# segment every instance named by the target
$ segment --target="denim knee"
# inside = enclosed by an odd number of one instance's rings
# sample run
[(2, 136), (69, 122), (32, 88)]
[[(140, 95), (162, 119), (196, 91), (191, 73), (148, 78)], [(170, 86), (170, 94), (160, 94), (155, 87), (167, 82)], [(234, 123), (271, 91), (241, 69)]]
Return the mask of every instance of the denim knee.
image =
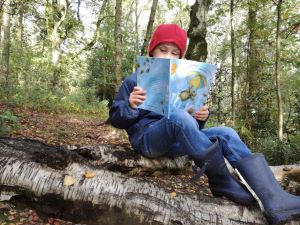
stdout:
[(218, 127), (220, 135), (221, 134), (223, 135), (221, 136), (227, 140), (229, 140), (233, 138), (236, 139), (236, 138), (239, 139), (240, 139), (240, 138), (237, 132), (233, 128), (229, 127)]
[(193, 127), (199, 129), (199, 126), (197, 122), (189, 113), (184, 110), (178, 110), (176, 111), (170, 115), (170, 120), (175, 123), (182, 128), (191, 128)]

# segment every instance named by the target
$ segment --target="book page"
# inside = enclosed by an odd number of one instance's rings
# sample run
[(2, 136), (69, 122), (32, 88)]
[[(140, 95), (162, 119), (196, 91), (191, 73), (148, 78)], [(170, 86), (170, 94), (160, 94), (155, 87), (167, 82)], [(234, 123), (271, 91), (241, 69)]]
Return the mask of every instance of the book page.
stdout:
[(144, 57), (140, 56), (142, 57), (138, 57), (137, 80), (137, 85), (143, 88), (147, 93), (147, 97), (143, 104), (138, 107), (139, 108), (155, 112), (165, 116), (167, 115), (168, 104), (169, 74), (169, 69), (170, 59), (155, 58), (149, 57)]
[(214, 79), (216, 71), (216, 65), (189, 60), (177, 59), (171, 59), (171, 71), (170, 80), (169, 113), (171, 113), (178, 109), (182, 109), (185, 110), (192, 115), (202, 107), (205, 103), (208, 97), (209, 93), (210, 87)]

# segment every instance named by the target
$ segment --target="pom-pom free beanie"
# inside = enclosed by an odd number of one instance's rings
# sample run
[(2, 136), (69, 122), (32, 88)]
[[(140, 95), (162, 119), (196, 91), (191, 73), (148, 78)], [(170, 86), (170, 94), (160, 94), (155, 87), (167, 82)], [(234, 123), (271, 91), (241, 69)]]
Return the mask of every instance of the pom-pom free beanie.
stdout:
[(157, 27), (152, 36), (149, 46), (148, 50), (149, 56), (152, 56), (152, 53), (156, 46), (162, 43), (166, 42), (176, 44), (180, 51), (180, 58), (182, 58), (185, 52), (187, 43), (187, 35), (186, 31), (175, 24), (162, 24)]

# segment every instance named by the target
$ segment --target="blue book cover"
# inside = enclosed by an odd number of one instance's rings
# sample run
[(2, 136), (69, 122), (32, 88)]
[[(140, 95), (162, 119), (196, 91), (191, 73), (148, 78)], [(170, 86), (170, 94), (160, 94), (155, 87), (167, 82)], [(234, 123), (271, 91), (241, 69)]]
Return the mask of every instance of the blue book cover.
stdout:
[(147, 97), (143, 104), (138, 107), (144, 109), (158, 113), (167, 117), (173, 112), (178, 109), (184, 109), (192, 115), (204, 105), (208, 97), (210, 87), (215, 77), (216, 71), (216, 65), (212, 64), (182, 59), (173, 59), (157, 58), (140, 56), (138, 57), (137, 78), (137, 85), (143, 88), (147, 93)]

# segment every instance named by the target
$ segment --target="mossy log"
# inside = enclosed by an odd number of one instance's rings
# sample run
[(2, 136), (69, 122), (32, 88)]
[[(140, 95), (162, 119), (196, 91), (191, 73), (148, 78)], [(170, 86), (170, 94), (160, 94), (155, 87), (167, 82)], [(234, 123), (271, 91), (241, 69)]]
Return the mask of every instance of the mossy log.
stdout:
[[(187, 225), (224, 224), (228, 225), (239, 224), (267, 224), (258, 206), (246, 207), (222, 198), (216, 198), (198, 194), (178, 194), (174, 196), (163, 188), (145, 180), (140, 176), (131, 177), (126, 174), (109, 170), (105, 165), (109, 160), (100, 152), (90, 153), (83, 157), (83, 151), (68, 150), (48, 145), (35, 141), (18, 139), (0, 138), (0, 191), (9, 189), (17, 192), (28, 193), (36, 199), (42, 199), (49, 196), (57, 199), (61, 202), (77, 202), (78, 212), (83, 213), (87, 203), (93, 207), (95, 225), (100, 221), (104, 224), (119, 224), (121, 220), (123, 225), (130, 224), (182, 224)], [(177, 168), (187, 167), (189, 159), (182, 159), (183, 165), (169, 158), (168, 166), (176, 164)], [(137, 158), (131, 158), (137, 163)], [(103, 218), (107, 215), (106, 220)]]

